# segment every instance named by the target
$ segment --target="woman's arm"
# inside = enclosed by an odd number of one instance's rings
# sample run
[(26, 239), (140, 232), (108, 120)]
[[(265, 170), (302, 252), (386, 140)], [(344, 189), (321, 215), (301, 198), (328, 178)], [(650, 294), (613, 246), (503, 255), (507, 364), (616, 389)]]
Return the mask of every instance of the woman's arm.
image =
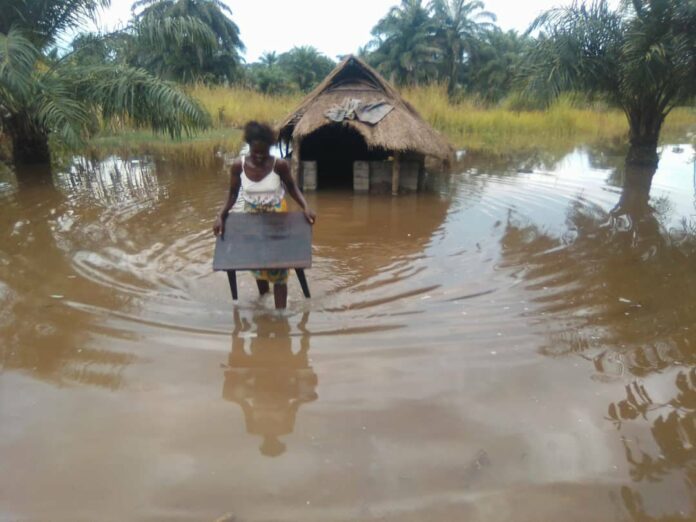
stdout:
[(278, 160), (276, 164), (276, 171), (285, 185), (288, 193), (301, 207), (308, 222), (313, 225), (316, 220), (316, 213), (310, 209), (302, 193), (293, 179), (290, 173), (290, 169), (287, 161), (283, 160)]
[(220, 236), (224, 241), (224, 231), (225, 221), (230, 210), (236, 202), (241, 184), (241, 174), (242, 168), (240, 160), (235, 160), (230, 169), (230, 186), (227, 199), (216, 218), (213, 228), (214, 236)]

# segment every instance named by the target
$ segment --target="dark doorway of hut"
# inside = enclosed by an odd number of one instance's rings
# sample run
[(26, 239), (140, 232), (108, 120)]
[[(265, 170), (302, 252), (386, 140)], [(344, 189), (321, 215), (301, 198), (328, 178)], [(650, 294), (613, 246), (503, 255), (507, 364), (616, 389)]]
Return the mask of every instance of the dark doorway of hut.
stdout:
[[(354, 181), (354, 161), (382, 161), (388, 159), (388, 153), (380, 149), (369, 149), (363, 137), (356, 131), (350, 127), (341, 124), (325, 125), (307, 136), (302, 142), (300, 154), (302, 163), (301, 176), (309, 169), (316, 168), (316, 189), (323, 190), (345, 189), (352, 190)], [(303, 178), (305, 187), (308, 180)]]

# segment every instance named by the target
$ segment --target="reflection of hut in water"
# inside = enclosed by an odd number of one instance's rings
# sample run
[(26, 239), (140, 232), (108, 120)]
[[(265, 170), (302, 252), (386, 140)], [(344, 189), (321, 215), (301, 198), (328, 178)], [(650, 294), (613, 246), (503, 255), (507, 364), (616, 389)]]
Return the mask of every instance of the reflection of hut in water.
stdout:
[[(270, 316), (265, 316), (256, 320), (257, 330), (249, 343), (249, 350), (244, 349), (246, 338), (240, 335), (245, 328), (235, 310), (236, 325), (223, 388), (223, 398), (238, 403), (244, 412), (247, 432), (264, 438), (259, 450), (265, 455), (276, 456), (284, 452), (285, 446), (278, 438), (293, 432), (298, 409), (301, 404), (316, 400), (317, 375), (308, 364), (309, 335), (301, 335), (299, 352), (293, 352), (290, 328), (287, 319)], [(307, 318), (306, 314), (299, 326), (303, 331)]]
[(391, 190), (394, 194), (400, 190), (415, 191), (422, 187), (424, 176), (424, 162), (426, 155), (448, 162), (453, 154), (452, 148), (443, 137), (429, 126), (409, 103), (373, 69), (354, 56), (348, 56), (330, 74), (300, 105), (283, 123), (280, 130), (280, 141), (287, 148), (291, 143), (293, 152), (293, 173), (305, 191), (328, 187), (352, 187), (356, 191)]

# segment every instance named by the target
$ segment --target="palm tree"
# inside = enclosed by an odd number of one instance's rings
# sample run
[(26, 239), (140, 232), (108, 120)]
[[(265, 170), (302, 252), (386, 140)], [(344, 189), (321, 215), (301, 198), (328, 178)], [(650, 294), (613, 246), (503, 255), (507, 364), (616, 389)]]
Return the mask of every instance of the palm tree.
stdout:
[(42, 0), (13, 0), (12, 5), (6, 5), (0, 12), (0, 33), (7, 35), (10, 29), (14, 27), (22, 27), (26, 38), (38, 49), (44, 49), (55, 44), (59, 35), (63, 34), (68, 29), (76, 27), (86, 20), (95, 18), (99, 10), (106, 7), (110, 4), (110, 0), (66, 0), (62, 1)]
[(210, 30), (216, 44), (206, 52), (193, 42), (180, 42), (165, 49), (142, 46), (134, 49), (131, 58), (132, 63), (142, 66), (160, 76), (187, 82), (199, 80), (203, 78), (211, 78), (216, 81), (230, 81), (239, 70), (242, 60), (240, 53), (244, 48), (238, 27), (231, 18), (232, 12), (228, 6), (219, 0), (139, 0), (133, 4), (132, 10), (135, 15), (135, 24), (144, 22), (149, 25), (154, 20), (163, 20), (191, 19), (199, 21)]
[(448, 93), (452, 96), (459, 80), (459, 72), (467, 56), (471, 56), (485, 31), (492, 30), (496, 19), (495, 15), (484, 10), (484, 3), (479, 0), (433, 0), (432, 5), (435, 23), (437, 24), (436, 34), (443, 52), (443, 60), (448, 82)]
[(626, 163), (634, 164), (657, 165), (657, 147), (660, 131), (665, 118), (676, 105), (687, 102), (696, 94), (696, 0), (636, 0), (622, 3), (618, 10), (612, 11), (605, 0), (598, 0), (590, 4), (576, 3), (569, 7), (550, 10), (542, 15), (531, 25), (530, 30), (540, 29), (541, 33), (529, 57), (529, 67), (526, 73), (529, 91), (544, 91), (553, 97), (565, 90), (579, 90), (602, 95), (625, 112), (629, 125), (630, 148)]
[(422, 0), (402, 0), (400, 6), (392, 7), (386, 16), (379, 20), (372, 30), (374, 40), (369, 44), (367, 60), (392, 81), (401, 84), (412, 84), (432, 80), (437, 77), (437, 63), (441, 52), (436, 43), (436, 29), (428, 7), (423, 5)]
[(267, 67), (272, 67), (278, 63), (278, 54), (274, 51), (266, 52), (259, 58), (259, 62), (263, 65)]
[(299, 90), (306, 92), (310, 90), (320, 83), (324, 77), (328, 75), (335, 66), (333, 60), (321, 54), (316, 48), (309, 46), (296, 47), (278, 57), (278, 66), (283, 73), (296, 85)]
[(468, 61), (469, 77), (467, 83), (467, 88), (476, 93), (489, 102), (497, 102), (512, 92), (515, 87), (516, 75), (527, 52), (533, 41), (530, 37), (518, 34), (513, 30), (505, 32), (497, 27), (484, 33), (473, 60)]
[[(14, 163), (50, 163), (49, 138), (73, 146), (81, 144), (98, 118), (125, 117), (135, 126), (145, 126), (177, 136), (209, 125), (209, 115), (195, 102), (175, 87), (140, 69), (121, 63), (97, 63), (77, 60), (72, 52), (57, 59), (51, 49), (61, 34), (80, 25), (86, 19), (94, 17), (98, 9), (107, 5), (109, 0), (18, 0), (12, 9), (0, 10), (0, 129), (12, 142)], [(195, 40), (209, 46), (208, 33), (197, 24), (187, 20), (169, 21), (164, 19), (140, 27), (139, 37), (145, 39), (153, 46), (162, 46), (176, 38)]]
[(289, 92), (296, 89), (286, 72), (276, 64), (270, 66), (257, 62), (246, 66), (246, 75), (251, 87), (265, 94), (280, 94)]

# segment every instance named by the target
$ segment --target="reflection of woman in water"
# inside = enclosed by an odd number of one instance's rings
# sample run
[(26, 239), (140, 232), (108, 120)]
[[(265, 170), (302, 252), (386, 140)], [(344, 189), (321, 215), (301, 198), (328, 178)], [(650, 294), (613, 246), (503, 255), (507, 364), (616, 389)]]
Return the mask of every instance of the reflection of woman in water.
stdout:
[[(213, 229), (215, 234), (224, 237), (224, 229), (225, 219), (240, 195), (243, 203), (243, 211), (255, 213), (264, 212), (287, 212), (285, 197), (286, 190), (301, 207), (308, 222), (313, 225), (317, 215), (311, 210), (291, 176), (288, 162), (270, 155), (270, 147), (277, 142), (275, 132), (267, 125), (253, 121), (245, 125), (244, 138), (249, 146), (249, 154), (238, 159), (232, 164), (230, 186), (227, 200), (216, 219)], [(253, 271), (260, 294), (265, 294), (269, 291), (271, 282), (274, 286), (275, 308), (285, 308), (287, 303), (287, 289), (288, 269), (278, 270), (257, 270)]]
[[(242, 324), (235, 309), (236, 330), (233, 334), (231, 351), (223, 389), (223, 398), (238, 403), (244, 412), (246, 428), (249, 433), (263, 437), (260, 452), (268, 456), (277, 456), (285, 451), (285, 444), (278, 438), (293, 431), (297, 412), (301, 404), (316, 400), (317, 375), (308, 364), (309, 335), (303, 335), (300, 339), (300, 350), (295, 354), (292, 349), (292, 339), (287, 319), (268, 316), (258, 318), (256, 336), (251, 339), (249, 351), (245, 350), (245, 338), (240, 336)], [(302, 330), (307, 319), (306, 315), (299, 326)]]

